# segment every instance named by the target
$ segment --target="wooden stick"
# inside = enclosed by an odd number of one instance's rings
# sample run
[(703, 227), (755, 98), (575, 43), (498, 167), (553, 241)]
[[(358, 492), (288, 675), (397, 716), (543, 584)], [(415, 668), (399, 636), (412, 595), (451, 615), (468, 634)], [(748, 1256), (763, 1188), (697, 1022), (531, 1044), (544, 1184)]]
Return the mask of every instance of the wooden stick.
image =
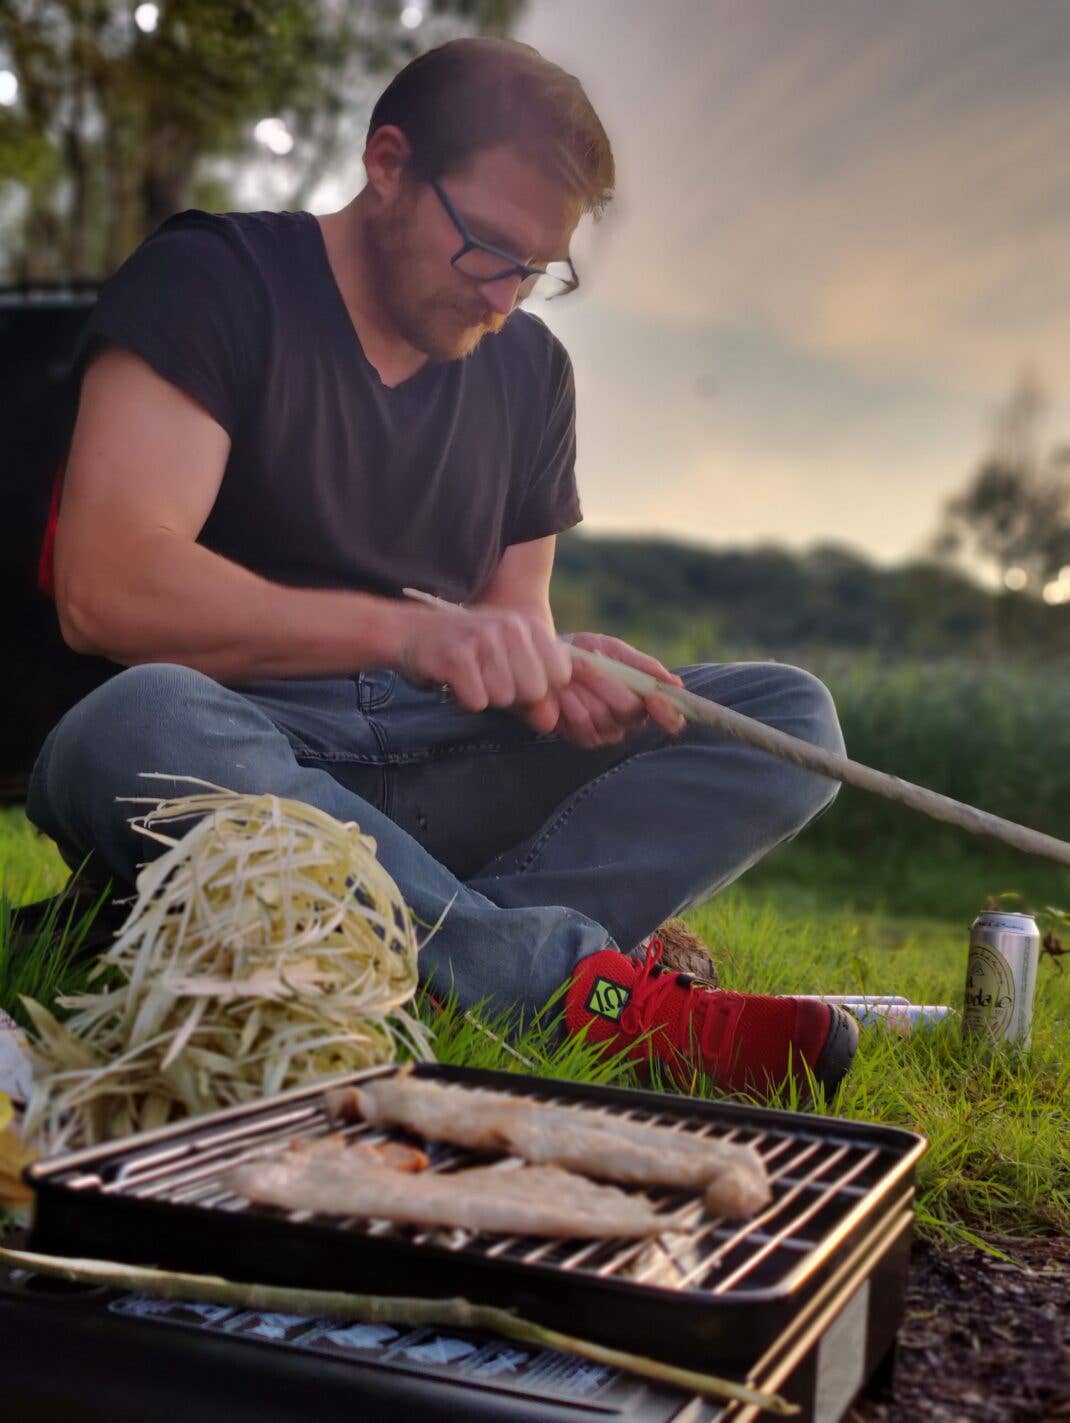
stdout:
[(568, 1353), (708, 1397), (735, 1400), (785, 1417), (799, 1412), (799, 1407), (779, 1397), (736, 1382), (614, 1349), (541, 1326), (506, 1309), (472, 1303), (462, 1297), (447, 1298), (395, 1297), (253, 1283), (94, 1259), (57, 1257), (25, 1251), (0, 1248), (0, 1263), (75, 1282), (105, 1285), (178, 1301), (214, 1303), (255, 1310), (395, 1324), (405, 1326), (440, 1325), (492, 1332), (512, 1339)]
[[(829, 778), (875, 794), (977, 835), (986, 835), (1027, 853), (1070, 867), (1070, 844), (873, 768), (769, 726), (764, 723), (598, 653), (588, 651), (564, 642), (574, 659), (585, 661), (639, 694), (657, 693), (672, 703), (691, 722), (710, 728)], [(459, 606), (409, 588), (402, 592), (421, 601), (457, 610)]]

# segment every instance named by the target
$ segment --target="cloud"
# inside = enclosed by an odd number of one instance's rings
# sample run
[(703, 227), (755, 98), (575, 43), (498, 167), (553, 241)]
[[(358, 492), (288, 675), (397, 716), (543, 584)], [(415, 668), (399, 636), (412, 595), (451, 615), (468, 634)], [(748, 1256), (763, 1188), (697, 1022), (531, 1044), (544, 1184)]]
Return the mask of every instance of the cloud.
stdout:
[(1070, 6), (978, 0), (886, 4), (883, 0), (764, 0), (638, 5), (615, 0), (543, 0), (533, 6), (527, 30), (546, 52), (580, 72), (608, 127), (619, 157), (621, 200), (604, 240), (596, 289), (601, 302), (666, 325), (758, 328), (803, 351), (890, 373), (924, 372), (943, 384), (990, 395), (1005, 388), (1021, 363), (1033, 359), (1056, 387), (1070, 388), (1070, 99)]
[[(572, 355), (576, 371), (579, 419), (579, 475), (587, 524), (595, 529), (658, 532), (711, 542), (749, 543), (771, 538), (798, 547), (832, 536), (851, 542), (881, 559), (898, 559), (917, 551), (933, 532), (942, 500), (963, 482), (988, 432), (975, 398), (936, 388), (914, 375), (892, 379), (784, 344), (768, 332), (663, 324), (579, 299), (556, 310), (554, 325)], [(701, 377), (712, 369), (719, 374), (713, 395)]]

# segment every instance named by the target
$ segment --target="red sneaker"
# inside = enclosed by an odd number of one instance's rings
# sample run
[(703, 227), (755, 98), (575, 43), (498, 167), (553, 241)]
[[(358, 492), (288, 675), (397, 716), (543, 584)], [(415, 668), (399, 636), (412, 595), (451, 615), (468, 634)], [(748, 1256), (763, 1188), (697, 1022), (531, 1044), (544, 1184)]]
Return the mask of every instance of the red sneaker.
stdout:
[(663, 1064), (676, 1084), (687, 1088), (696, 1069), (711, 1077), (724, 1091), (776, 1088), (791, 1074), (806, 1087), (805, 1064), (830, 1095), (846, 1073), (857, 1047), (858, 1029), (856, 1018), (837, 1006), (789, 997), (751, 995), (717, 989), (689, 976), (660, 969), (661, 943), (655, 936), (642, 963), (636, 963), (614, 949), (606, 949), (583, 959), (573, 976), (566, 997), (566, 1024), (573, 1034), (586, 1027), (589, 1042), (605, 1042), (617, 1051), (629, 1046), (628, 1058), (644, 1062), (654, 1059)]

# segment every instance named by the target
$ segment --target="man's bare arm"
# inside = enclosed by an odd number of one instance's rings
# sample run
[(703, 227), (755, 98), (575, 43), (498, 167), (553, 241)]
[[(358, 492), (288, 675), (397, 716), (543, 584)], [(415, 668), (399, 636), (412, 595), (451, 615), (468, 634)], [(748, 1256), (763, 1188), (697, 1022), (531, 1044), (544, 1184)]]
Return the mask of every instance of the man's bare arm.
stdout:
[(471, 710), (533, 702), (571, 679), (571, 661), (542, 617), (507, 609), (441, 610), (358, 592), (297, 589), (270, 582), (196, 544), (217, 495), (229, 451), (229, 436), (201, 406), (127, 351), (108, 350), (87, 371), (66, 476), (55, 550), (57, 607), (64, 636), (75, 650), (98, 653), (123, 664), (175, 661), (226, 682), (350, 673), (364, 666), (393, 666), (413, 681), (450, 684), (461, 705)]
[(553, 629), (554, 625), (549, 596), (550, 582), (556, 546), (556, 535), (551, 535), (509, 546), (505, 551), (491, 579), (471, 607), (509, 609), (540, 617)]
[(273, 583), (195, 543), (216, 498), (230, 448), (229, 435), (197, 402), (159, 376), (142, 359), (122, 349), (108, 349), (96, 358), (86, 373), (66, 475), (55, 548), (56, 600), (63, 636), (74, 650), (97, 653), (123, 664), (171, 661), (194, 667), (220, 680), (238, 682), (259, 678), (343, 674), (367, 666), (398, 666), (420, 609), (362, 592), (297, 589)]

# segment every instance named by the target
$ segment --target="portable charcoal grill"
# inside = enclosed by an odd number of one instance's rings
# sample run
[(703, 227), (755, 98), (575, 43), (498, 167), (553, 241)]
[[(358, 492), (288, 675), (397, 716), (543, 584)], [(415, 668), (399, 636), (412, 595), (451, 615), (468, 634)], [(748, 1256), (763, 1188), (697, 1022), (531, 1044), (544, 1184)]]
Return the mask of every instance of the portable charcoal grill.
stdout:
[[(668, 1217), (683, 1209), (690, 1233), (661, 1236), (657, 1242), (552, 1240), (433, 1230), (283, 1211), (233, 1198), (220, 1185), (223, 1171), (296, 1139), (329, 1134), (322, 1085), (37, 1164), (28, 1174), (38, 1196), (31, 1248), (46, 1252), (126, 1260), (262, 1282), (413, 1295), (457, 1295), (507, 1306), (558, 1329), (689, 1366), (739, 1377), (801, 1403), (806, 1418), (834, 1423), (868, 1381), (887, 1376), (901, 1313), (912, 1227), (914, 1166), (926, 1143), (907, 1131), (737, 1105), (465, 1069), (423, 1066), (419, 1076), (532, 1096), (562, 1106), (573, 1104), (752, 1145), (762, 1155), (774, 1185), (773, 1203), (749, 1221), (708, 1218), (697, 1193), (662, 1189), (646, 1191)], [(682, 1395), (631, 1386), (621, 1396), (646, 1399), (647, 1412), (562, 1392), (559, 1406), (637, 1418), (676, 1418)], [(493, 1159), (460, 1148), (431, 1144), (431, 1169), (444, 1171)], [(499, 1378), (492, 1388), (509, 1402), (506, 1411), (490, 1414), (444, 1399), (441, 1412), (467, 1409), (471, 1417), (518, 1417), (525, 1388), (504, 1389)], [(281, 1339), (287, 1360), (317, 1350), (326, 1322), (304, 1320), (306, 1342)], [(431, 1371), (443, 1386), (487, 1387), (443, 1356)], [(688, 1418), (751, 1419), (753, 1410), (734, 1405), (687, 1414)], [(404, 1134), (355, 1124), (342, 1129), (346, 1138), (374, 1141)], [(377, 1366), (404, 1372), (411, 1362), (394, 1353)], [(394, 1068), (351, 1075), (326, 1085), (351, 1085)], [(673, 1411), (648, 1411), (655, 1397), (669, 1398)], [(550, 1418), (550, 1396), (545, 1381), (536, 1392)], [(434, 1417), (412, 1406), (397, 1417)]]

